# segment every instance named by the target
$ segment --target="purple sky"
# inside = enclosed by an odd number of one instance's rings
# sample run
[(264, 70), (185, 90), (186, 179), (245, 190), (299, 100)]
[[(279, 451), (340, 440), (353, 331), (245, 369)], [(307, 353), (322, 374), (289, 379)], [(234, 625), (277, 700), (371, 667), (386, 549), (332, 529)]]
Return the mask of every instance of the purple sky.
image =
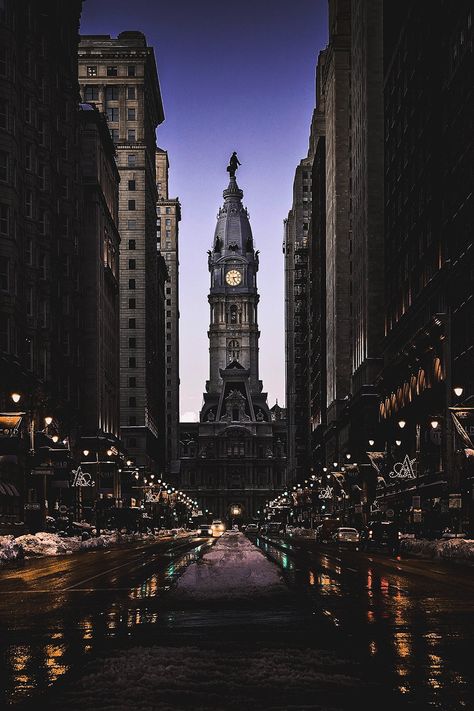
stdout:
[(116, 35), (123, 30), (142, 30), (155, 50), (166, 118), (157, 131), (158, 144), (170, 153), (170, 196), (179, 196), (183, 210), (180, 228), (180, 340), (181, 420), (190, 420), (200, 410), (205, 382), (209, 374), (207, 329), (209, 324), (207, 250), (211, 247), (217, 212), (229, 177), (225, 170), (231, 151), (236, 150), (242, 165), (236, 175), (249, 211), (256, 247), (260, 252), (260, 374), (272, 405), (277, 397), (284, 404), (284, 300), (282, 244), (283, 222), (291, 205), (293, 176), (298, 161), (307, 154), (310, 118), (314, 104), (314, 78), (317, 55), (327, 42), (327, 0), (241, 0), (237, 3), (214, 0), (178, 0), (171, 2), (137, 0), (85, 0), (80, 32)]

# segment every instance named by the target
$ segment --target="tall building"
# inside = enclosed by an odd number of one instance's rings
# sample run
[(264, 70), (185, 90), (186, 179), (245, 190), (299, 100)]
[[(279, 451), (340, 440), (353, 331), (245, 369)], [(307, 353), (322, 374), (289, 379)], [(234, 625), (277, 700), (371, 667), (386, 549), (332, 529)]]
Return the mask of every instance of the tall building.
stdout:
[(79, 80), (84, 101), (95, 103), (107, 116), (110, 131), (116, 147), (116, 158), (120, 176), (119, 209), (119, 228), (121, 239), (120, 272), (121, 431), (125, 446), (137, 466), (156, 471), (163, 456), (159, 446), (159, 423), (164, 405), (160, 397), (160, 375), (157, 371), (159, 356), (159, 311), (164, 305), (159, 303), (157, 238), (156, 233), (156, 128), (164, 119), (163, 109), (153, 48), (147, 46), (145, 35), (140, 32), (123, 32), (115, 39), (108, 35), (82, 36), (79, 48)]
[(382, 344), (384, 333), (384, 310), (381, 306), (384, 300), (384, 173), (383, 150), (384, 128), (383, 95), (383, 0), (351, 0), (351, 131), (350, 160), (352, 244), (351, 257), (352, 312), (351, 345), (352, 356), (349, 451), (357, 462), (372, 470), (365, 456), (369, 438), (373, 437), (377, 428), (379, 399), (375, 384), (382, 367)]
[(284, 226), (285, 299), (286, 383), (286, 396), (288, 439), (288, 475), (291, 481), (303, 475), (309, 464), (309, 383), (308, 378), (309, 356), (308, 340), (309, 336), (308, 321), (308, 234), (311, 209), (311, 158), (307, 157), (301, 161), (296, 170), (293, 188), (293, 203)]
[(167, 152), (159, 148), (156, 153), (156, 174), (158, 198), (157, 209), (157, 230), (158, 248), (165, 261), (168, 272), (168, 278), (165, 288), (165, 403), (165, 419), (166, 461), (171, 474), (175, 468), (175, 464), (179, 457), (178, 449), (179, 429), (179, 303), (179, 222), (181, 218), (181, 208), (178, 198), (169, 199), (169, 164)]
[[(387, 456), (396, 461), (411, 460), (411, 470), (405, 480), (391, 480), (386, 488), (381, 482), (377, 494), (380, 507), (392, 507), (401, 521), (435, 532), (449, 525), (469, 530), (473, 524), (472, 487), (473, 468), (472, 457), (465, 456), (474, 433), (474, 420), (471, 409), (474, 394), (472, 325), (474, 318), (472, 284), (474, 246), (471, 227), (473, 214), (472, 179), (473, 138), (470, 124), (474, 108), (471, 75), (473, 44), (472, 5), (468, 2), (452, 3), (436, 0), (427, 15), (419, 3), (407, 2), (388, 11), (385, 20), (385, 65), (384, 88), (385, 132), (385, 263), (386, 303), (383, 371), (379, 380), (381, 432)], [(466, 439), (456, 433), (451, 414), (462, 416)]]
[(327, 419), (326, 452), (329, 460), (338, 461), (341, 453), (347, 446), (347, 428), (341, 426), (351, 388), (351, 334), (352, 312), (351, 272), (352, 230), (350, 211), (350, 39), (351, 25), (350, 0), (331, 0), (329, 4), (329, 41), (323, 73), (324, 93), (325, 97), (326, 189), (326, 321)]
[[(78, 425), (82, 373), (79, 259), (81, 202), (77, 108), (79, 97), (77, 78), (77, 49), (81, 2), (76, 0), (66, 3), (55, 0), (24, 1), (0, 4), (0, 410), (11, 410), (10, 392), (15, 391), (22, 397), (16, 408), (25, 413), (22, 426), (29, 428), (33, 420), (38, 430), (44, 430), (44, 415), (52, 416), (60, 433), (70, 434)], [(20, 431), (17, 427), (7, 439), (2, 426), (2, 455), (0, 465), (0, 478), (16, 477), (16, 490), (24, 494), (23, 503), (35, 496), (35, 478), (23, 479), (17, 465), (16, 456), (20, 450), (10, 451)]]
[[(118, 229), (119, 174), (115, 161), (115, 150), (104, 115), (92, 104), (81, 104), (79, 114), (80, 136), (80, 163), (83, 186), (83, 214), (80, 245), (80, 266), (82, 341), (83, 342), (80, 415), (80, 438), (77, 449), (82, 461), (82, 470), (91, 469), (90, 474), (97, 483), (94, 493), (111, 499), (115, 505), (122, 496), (117, 455), (121, 449), (120, 436), (120, 346), (119, 259), (120, 239)], [(106, 456), (111, 449), (115, 454)], [(86, 457), (84, 450), (90, 452)]]
[(313, 115), (310, 143), (313, 156), (311, 186), (311, 214), (308, 244), (308, 318), (309, 340), (309, 399), (310, 403), (309, 412), (311, 431), (311, 465), (324, 465), (326, 458), (324, 440), (327, 420), (326, 413), (327, 386), (326, 381), (326, 187), (325, 109), (322, 76), (326, 54), (325, 49), (319, 55), (316, 73), (316, 106)]
[(209, 295), (210, 313), (209, 341), (210, 369), (199, 423), (181, 423), (181, 486), (192, 499), (197, 499), (200, 507), (223, 519), (245, 520), (257, 516), (267, 500), (286, 486), (286, 427), (281, 409), (277, 406), (270, 410), (259, 374), (259, 347), (257, 274), (259, 266), (258, 252), (255, 247), (247, 210), (242, 205), (243, 194), (231, 172), (230, 183), (223, 193), (224, 205), (220, 208), (213, 241), (208, 260), (211, 282)]

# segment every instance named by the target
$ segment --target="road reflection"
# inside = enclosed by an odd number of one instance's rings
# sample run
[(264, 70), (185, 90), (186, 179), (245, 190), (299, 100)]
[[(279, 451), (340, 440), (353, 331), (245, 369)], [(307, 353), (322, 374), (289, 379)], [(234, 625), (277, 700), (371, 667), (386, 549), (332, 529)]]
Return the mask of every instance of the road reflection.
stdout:
[[(376, 675), (407, 698), (411, 702), (432, 708), (449, 709), (470, 707), (469, 694), (469, 678), (473, 678), (468, 662), (471, 652), (471, 638), (473, 605), (468, 591), (456, 590), (413, 575), (402, 559), (376, 561), (367, 555), (352, 553), (342, 560), (336, 548), (333, 555), (313, 549), (311, 555), (295, 546), (288, 546), (284, 543), (292, 564), (286, 568), (299, 572), (291, 578), (294, 585), (303, 589), (314, 604), (314, 610), (350, 637), (353, 648), (358, 648), (361, 661), (372, 664)], [(281, 566), (282, 556), (279, 539), (271, 542), (257, 542)]]
[[(160, 597), (187, 565), (200, 557), (203, 549), (208, 543), (204, 542), (183, 555), (178, 549), (174, 555), (155, 557), (156, 569), (140, 583), (129, 589), (120, 587), (120, 580), (114, 577), (110, 579), (117, 587), (90, 589), (85, 590), (75, 589), (58, 594), (56, 583), (52, 584), (52, 591), (26, 595), (22, 595), (21, 591), (15, 592), (9, 600), (11, 606), (16, 595), (15, 615), (9, 615), (7, 596), (2, 597), (0, 649), (2, 662), (0, 672), (0, 707), (18, 704), (50, 686), (75, 665), (82, 662), (84, 655), (90, 653), (109, 639), (129, 636), (131, 630), (139, 626), (156, 623), (167, 613), (162, 613)], [(20, 599), (24, 603), (21, 613)]]

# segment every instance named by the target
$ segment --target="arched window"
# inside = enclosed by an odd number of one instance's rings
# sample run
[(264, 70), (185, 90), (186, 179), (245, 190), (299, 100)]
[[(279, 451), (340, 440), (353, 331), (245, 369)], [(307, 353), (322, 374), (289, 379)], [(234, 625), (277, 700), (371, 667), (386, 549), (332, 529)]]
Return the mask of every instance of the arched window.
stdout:
[(236, 360), (238, 361), (240, 357), (240, 344), (238, 340), (233, 339), (228, 342), (228, 361)]
[(237, 313), (238, 315), (237, 305), (233, 304), (232, 304), (230, 308), (230, 320), (233, 324), (237, 323)]

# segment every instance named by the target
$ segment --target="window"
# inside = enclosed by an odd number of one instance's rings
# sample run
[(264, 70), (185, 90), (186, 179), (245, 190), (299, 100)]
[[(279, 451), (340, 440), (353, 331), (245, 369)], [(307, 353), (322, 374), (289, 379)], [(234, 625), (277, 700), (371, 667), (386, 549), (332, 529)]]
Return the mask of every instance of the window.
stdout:
[(0, 181), (7, 182), (8, 180), (8, 153), (5, 151), (0, 151)]
[(128, 108), (127, 111), (127, 120), (131, 121), (135, 121), (136, 119), (136, 109), (134, 108)]
[[(128, 220), (127, 225), (127, 229), (132, 230), (132, 229), (136, 229), (136, 220), (134, 219), (130, 220)], [(129, 249), (135, 249), (135, 247), (130, 247), (130, 243), (129, 244)], [(134, 243), (135, 241), (136, 240), (131, 240), (129, 241)]]
[(25, 213), (26, 217), (31, 218), (32, 218), (33, 214), (33, 194), (31, 190), (26, 190), (25, 193)]
[(32, 98), (29, 96), (25, 96), (24, 113), (25, 122), (28, 123), (32, 123)]
[(128, 242), (128, 249), (131, 250), (135, 250), (136, 248), (136, 240), (134, 239), (130, 239)]
[(131, 191), (135, 191), (136, 189), (136, 181), (134, 180), (128, 180), (128, 190)]
[(166, 218), (165, 222), (166, 226), (171, 226), (171, 220), (170, 218)]
[(128, 210), (133, 211), (136, 209), (136, 201), (134, 200), (129, 200), (128, 203)]
[(128, 75), (129, 77), (133, 77), (136, 75), (135, 72), (136, 68), (135, 65), (128, 65)]
[(134, 298), (130, 298), (129, 301), (129, 309), (135, 309), (136, 307), (136, 299)]
[(26, 143), (25, 146), (25, 166), (26, 170), (31, 171), (32, 169), (32, 144), (30, 143)]
[(131, 100), (135, 100), (136, 98), (136, 88), (133, 86), (129, 86), (127, 90), (127, 98)]
[(0, 234), (8, 236), (9, 234), (9, 220), (10, 216), (9, 211), (9, 206), (5, 204), (0, 203)]
[(0, 128), (4, 129), (8, 129), (8, 104), (6, 100), (2, 98), (0, 98)]
[(136, 358), (134, 357), (129, 357), (129, 367), (131, 368), (135, 368), (136, 366)]
[(134, 375), (133, 377), (129, 377), (129, 387), (136, 387), (136, 378)]
[(107, 76), (117, 76), (117, 67), (115, 66), (108, 66), (107, 69)]
[(129, 279), (129, 285), (128, 283), (129, 289), (130, 289), (134, 290), (136, 287), (136, 280), (134, 279)]
[(110, 133), (112, 140), (114, 143), (118, 143), (119, 139), (119, 129), (115, 128), (111, 128), (113, 129), (110, 129)]
[(85, 87), (84, 96), (84, 100), (87, 102), (94, 101), (98, 101), (99, 99), (99, 88), (96, 86), (87, 86)]
[(97, 66), (87, 66), (87, 76), (92, 77), (96, 77), (97, 75)]
[(136, 407), (136, 398), (135, 396), (131, 396), (130, 398), (129, 396), (129, 407)]
[(136, 160), (137, 156), (134, 154), (128, 154), (127, 159), (128, 166), (136, 166), (137, 162)]
[(117, 122), (119, 119), (119, 110), (118, 108), (108, 107), (106, 111), (107, 118), (109, 122)]
[(9, 291), (9, 258), (2, 256), (0, 256), (0, 290), (5, 291)]
[(170, 207), (166, 207), (165, 211), (166, 213), (167, 214), (171, 214), (171, 209)]
[(119, 87), (115, 86), (107, 86), (105, 92), (105, 97), (106, 101), (114, 100), (118, 100), (119, 98)]
[(46, 189), (46, 167), (43, 163), (38, 166), (38, 174), (39, 180), (40, 190), (43, 191)]
[(136, 416), (130, 416), (129, 419), (129, 425), (132, 426), (136, 426)]
[(134, 270), (136, 269), (136, 260), (134, 259), (129, 259), (129, 269)]
[(136, 140), (136, 130), (134, 129), (128, 129), (127, 132), (127, 138), (128, 142), (135, 142)]
[(132, 329), (136, 328), (136, 319), (134, 318), (129, 318), (128, 326)]
[(130, 337), (128, 342), (129, 348), (136, 348), (136, 338), (134, 337)]
[(7, 77), (7, 54), (6, 47), (1, 47), (0, 50), (0, 76), (5, 77)]

